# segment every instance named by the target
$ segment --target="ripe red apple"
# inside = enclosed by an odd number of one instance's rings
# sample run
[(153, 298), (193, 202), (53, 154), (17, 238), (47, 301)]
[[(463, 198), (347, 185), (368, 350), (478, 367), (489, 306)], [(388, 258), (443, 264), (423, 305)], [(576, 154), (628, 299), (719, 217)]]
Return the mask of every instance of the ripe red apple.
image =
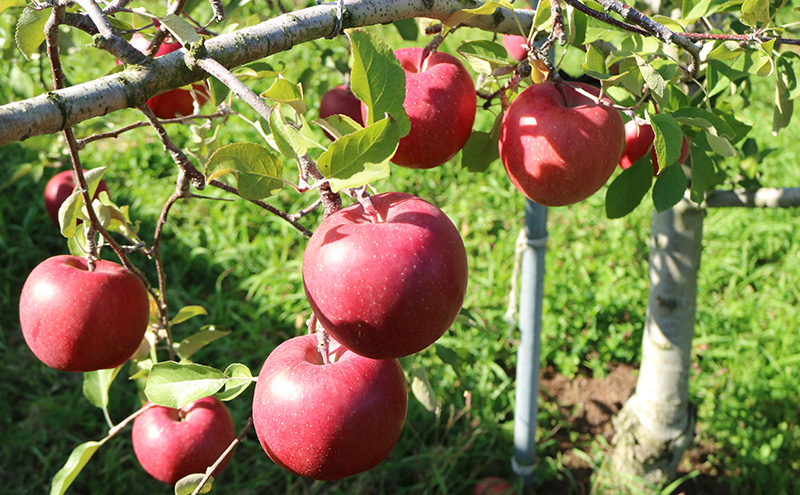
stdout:
[(253, 406), (254, 427), (262, 447), (275, 463), (292, 473), (318, 480), (333, 480), (353, 475), (373, 468), (389, 454), (399, 438), (404, 424), (407, 407), (407, 386), (403, 370), (397, 360), (375, 360), (358, 355), (331, 341), (330, 363), (325, 364), (317, 347), (317, 336), (312, 334), (293, 338), (282, 343), (272, 351), (260, 371), (254, 393)]
[[(627, 169), (643, 157), (649, 152), (653, 166), (654, 174), (656, 177), (660, 173), (657, 155), (653, 146), (655, 135), (650, 124), (642, 124), (638, 125), (633, 119), (625, 124), (625, 148), (619, 162), (619, 166), (623, 169)], [(682, 164), (686, 161), (689, 153), (689, 142), (688, 138), (684, 137), (678, 162)]]
[[(432, 53), (422, 61), (423, 48), (416, 47), (396, 50), (394, 54), (404, 68), (406, 80), (406, 92), (403, 106), (410, 119), (411, 126), (409, 134), (400, 139), (399, 146), (391, 161), (398, 165), (415, 169), (427, 169), (439, 166), (453, 158), (464, 145), (472, 131), (477, 105), (474, 83), (468, 71), (460, 61), (451, 55), (440, 52)], [(362, 117), (367, 122), (367, 108), (362, 104)]]
[(140, 345), (147, 327), (150, 307), (147, 290), (142, 282), (134, 273), (113, 262), (99, 260), (94, 271), (88, 271), (88, 262), (82, 257), (61, 255), (46, 259), (31, 271), (22, 289), (19, 309), (21, 328), (26, 342), (35, 355), (48, 366), (65, 371), (85, 372), (116, 367), (128, 360)]
[[(177, 88), (148, 99), (147, 104), (159, 119), (169, 119), (174, 118), (178, 115), (191, 115), (194, 111), (194, 99), (190, 90)], [(182, 45), (176, 41), (166, 41), (161, 44), (155, 56), (158, 57), (180, 49)], [(130, 42), (132, 46), (142, 52), (146, 50), (149, 45), (149, 40), (136, 32), (131, 38)], [(208, 97), (208, 91), (205, 84), (194, 84), (192, 87), (199, 97), (201, 105)]]
[(502, 37), (503, 43), (510, 57), (518, 61), (521, 61), (527, 58), (527, 50), (521, 45), (526, 45), (527, 41), (525, 37), (520, 35), (512, 35), (504, 34)]
[[(346, 85), (339, 85), (325, 92), (320, 102), (319, 115), (323, 119), (336, 114), (346, 115), (363, 126), (364, 122), (361, 113), (361, 102)], [(325, 134), (330, 138), (332, 137), (326, 132)]]
[[(189, 474), (204, 473), (224, 452), (236, 437), (236, 432), (233, 419), (227, 407), (219, 400), (213, 397), (206, 397), (195, 401), (179, 409), (175, 409), (156, 405), (136, 417), (132, 430), (133, 447), (137, 459), (147, 473), (164, 483), (173, 484)], [(229, 454), (212, 474), (216, 477), (229, 462), (231, 455)]]
[(594, 99), (576, 90), (576, 86), (591, 94), (598, 95), (598, 89), (582, 83), (559, 84), (543, 83), (531, 86), (518, 95), (508, 108), (502, 120), (499, 141), (500, 157), (513, 184), (530, 199), (545, 206), (561, 206), (573, 204), (588, 198), (604, 185), (617, 167), (624, 145), (624, 128), (620, 112), (610, 106), (596, 103)]
[(474, 488), (474, 495), (517, 495), (517, 493), (512, 485), (502, 478), (498, 477), (487, 477), (477, 483)]
[[(72, 170), (66, 170), (56, 174), (47, 182), (44, 192), (44, 199), (46, 211), (55, 225), (58, 225), (58, 212), (60, 207), (63, 203), (73, 192), (77, 183)], [(102, 191), (109, 192), (105, 181), (101, 179), (95, 192), (94, 197), (96, 199)]]
[(380, 218), (372, 218), (360, 203), (340, 210), (323, 221), (309, 241), (304, 254), (303, 275), (305, 291), (311, 307), (321, 323), (335, 339), (354, 352), (375, 359), (397, 358), (420, 351), (440, 338), (458, 316), (466, 292), (468, 268), (465, 247), (455, 226), (439, 208), (411, 194), (391, 192), (370, 197)]

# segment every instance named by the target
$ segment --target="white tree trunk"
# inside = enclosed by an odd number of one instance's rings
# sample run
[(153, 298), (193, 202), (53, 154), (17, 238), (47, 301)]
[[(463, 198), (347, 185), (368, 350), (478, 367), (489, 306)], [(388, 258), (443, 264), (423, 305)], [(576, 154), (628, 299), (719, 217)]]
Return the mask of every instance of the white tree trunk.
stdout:
[(652, 221), (650, 264), (650, 289), (643, 341), (641, 368), (635, 392), (614, 420), (615, 434), (609, 472), (618, 484), (630, 483), (631, 476), (642, 477), (649, 483), (662, 483), (675, 477), (678, 464), (694, 436), (695, 410), (689, 403), (688, 384), (691, 355), (691, 346), (694, 330), (698, 272), (700, 261), (703, 221), (706, 210), (696, 208), (687, 199), (662, 214), (654, 213)]

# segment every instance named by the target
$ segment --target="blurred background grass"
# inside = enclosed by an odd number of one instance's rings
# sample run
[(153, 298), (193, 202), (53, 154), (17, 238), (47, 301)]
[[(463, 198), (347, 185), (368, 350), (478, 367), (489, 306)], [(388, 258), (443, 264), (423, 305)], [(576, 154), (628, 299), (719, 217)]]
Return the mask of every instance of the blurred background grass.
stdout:
[[(459, 168), (458, 159), (429, 172), (393, 168), (392, 177), (374, 185), (380, 191), (398, 190), (413, 193), (440, 206), (459, 227), (469, 254), (470, 283), (464, 307), (474, 323), (457, 323), (440, 342), (459, 356), (456, 365), (443, 363), (433, 347), (411, 358), (411, 364), (424, 364), (443, 407), (440, 415), (432, 414), (411, 398), (406, 429), (389, 459), (371, 471), (342, 481), (323, 483), (296, 478), (271, 464), (251, 432), (216, 485), (217, 493), (468, 494), (477, 479), (488, 475), (511, 476), (516, 335), (504, 320), (511, 285), (515, 242), (522, 224), (523, 197), (510, 185), (499, 162), (478, 176)], [(800, 234), (795, 210), (761, 211), (732, 209), (708, 211), (700, 279), (691, 394), (699, 409), (698, 440), (708, 448), (696, 467), (716, 477), (721, 493), (800, 493), (800, 430), (798, 424), (800, 369)], [(28, 272), (45, 257), (66, 252), (66, 245), (46, 215), (41, 197), (46, 180), (68, 164), (60, 136), (45, 136), (0, 148), (0, 288), (0, 449), (0, 477), (8, 494), (43, 493), (76, 444), (102, 437), (107, 429), (101, 413), (81, 397), (81, 376), (54, 371), (39, 363), (26, 347), (19, 330), (17, 307), (20, 289)], [(310, 314), (301, 286), (301, 256), (306, 240), (286, 223), (248, 203), (191, 200), (179, 202), (172, 211), (163, 241), (172, 311), (189, 304), (201, 304), (211, 313), (174, 328), (178, 338), (189, 335), (206, 323), (234, 333), (194, 355), (196, 361), (221, 368), (238, 361), (257, 371), (275, 344), (305, 330), (297, 326)], [(603, 190), (582, 204), (550, 210), (542, 349), (543, 364), (568, 377), (605, 375), (617, 363), (637, 364), (646, 306), (648, 238), (651, 210), (649, 198), (624, 220), (605, 219)], [(81, 154), (85, 167), (108, 166), (106, 178), (117, 204), (128, 204), (145, 240), (152, 237), (161, 206), (174, 189), (175, 166), (149, 131), (141, 128), (112, 141), (93, 143)], [(770, 133), (772, 80), (757, 80), (752, 104), (738, 116), (756, 126), (750, 135), (762, 150), (770, 149), (759, 165), (763, 184), (770, 186), (800, 186), (797, 120), (775, 138)], [(71, 493), (168, 493), (172, 490), (149, 478), (136, 464), (127, 430), (103, 447), (74, 483)], [(285, 64), (287, 79), (303, 82), (312, 115), (324, 90), (342, 82), (334, 67), (346, 57), (344, 42), (321, 40), (273, 58)], [(541, 397), (538, 484), (561, 479), (566, 493), (581, 493), (563, 462), (564, 447), (553, 436), (556, 430), (577, 442), (573, 426), (559, 409)], [(41, 92), (39, 61), (24, 62), (13, 44), (13, 14), (0, 14), (0, 97), (4, 103)], [(118, 422), (139, 406), (135, 387), (121, 376), (112, 389), (111, 417)], [(71, 73), (88, 80), (112, 68), (113, 60), (92, 61), (97, 52), (87, 48), (70, 57)], [(128, 110), (83, 124), (77, 131), (83, 136), (138, 119), (136, 111)], [(260, 141), (252, 129), (233, 117), (222, 131), (223, 142)], [(314, 198), (285, 190), (268, 202), (292, 213), (309, 204)], [(229, 404), (238, 425), (243, 425), (249, 414), (251, 390)], [(393, 47), (424, 43), (402, 41), (391, 27), (374, 28)], [(584, 439), (572, 445), (595, 455), (603, 449), (602, 439)], [(179, 145), (188, 145), (188, 132), (173, 125), (170, 129)], [(152, 276), (152, 264), (139, 254), (132, 261)], [(475, 125), (488, 130), (493, 117), (483, 111)], [(89, 38), (77, 37), (64, 48), (83, 46)], [(734, 158), (722, 165), (734, 174), (739, 165)], [(304, 221), (311, 229), (320, 219), (316, 213)], [(458, 41), (450, 39), (443, 48), (453, 52)]]

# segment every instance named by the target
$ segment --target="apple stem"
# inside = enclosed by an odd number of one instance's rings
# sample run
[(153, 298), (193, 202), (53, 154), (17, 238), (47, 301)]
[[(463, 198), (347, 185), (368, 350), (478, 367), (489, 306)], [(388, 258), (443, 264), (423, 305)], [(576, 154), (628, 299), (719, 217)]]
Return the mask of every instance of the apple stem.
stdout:
[(245, 438), (246, 434), (253, 425), (253, 418), (251, 416), (239, 434), (213, 464), (207, 468), (203, 478), (201, 480), (191, 495), (196, 495), (200, 493), (205, 485), (219, 466), (230, 454), (238, 443), (239, 443)]
[(328, 333), (323, 329), (317, 333), (318, 343), (318, 350), (322, 358), (324, 364), (330, 364), (329, 351), (329, 345), (330, 337)]
[(356, 189), (351, 189), (346, 192), (356, 199), (362, 207), (373, 223), (379, 223), (384, 221), (375, 207), (367, 190), (367, 186), (365, 185)]

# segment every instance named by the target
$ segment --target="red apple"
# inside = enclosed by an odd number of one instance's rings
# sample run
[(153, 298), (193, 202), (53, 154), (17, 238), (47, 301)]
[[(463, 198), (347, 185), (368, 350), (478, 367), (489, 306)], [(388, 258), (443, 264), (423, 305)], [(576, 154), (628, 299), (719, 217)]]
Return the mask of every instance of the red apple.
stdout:
[[(179, 87), (148, 99), (147, 104), (159, 119), (169, 119), (174, 118), (179, 115), (191, 115), (194, 111), (194, 98), (191, 91)], [(180, 49), (183, 46), (178, 42), (165, 41), (161, 45), (155, 56), (158, 57)], [(130, 42), (132, 46), (142, 52), (146, 50), (149, 45), (149, 40), (136, 32), (131, 38)], [(194, 84), (192, 87), (199, 97), (201, 105), (208, 97), (208, 91), (205, 84)]]
[(320, 322), (336, 340), (355, 353), (375, 359), (397, 358), (420, 351), (440, 338), (458, 316), (466, 292), (468, 268), (465, 247), (455, 226), (439, 208), (413, 195), (401, 193), (385, 193), (370, 197), (380, 218), (372, 218), (359, 203), (341, 210), (323, 221), (310, 239), (305, 251), (303, 263), (303, 278), (306, 295), (313, 310)]
[[(625, 124), (625, 148), (619, 162), (619, 166), (623, 169), (627, 169), (643, 157), (649, 152), (653, 166), (654, 175), (657, 176), (660, 172), (657, 158), (657, 154), (653, 145), (655, 135), (650, 124), (642, 124), (638, 125), (633, 119)], [(686, 161), (689, 153), (689, 140), (684, 136), (678, 162), (682, 164)]]
[(515, 186), (533, 201), (546, 206), (561, 206), (573, 204), (588, 198), (602, 187), (613, 173), (620, 159), (624, 145), (624, 128), (620, 112), (610, 106), (596, 103), (595, 99), (577, 91), (576, 87), (596, 96), (599, 90), (589, 85), (579, 83), (559, 84), (543, 83), (531, 86), (518, 95), (508, 108), (502, 120), (499, 141), (499, 154), (508, 174)]
[[(403, 106), (410, 119), (411, 126), (409, 134), (400, 139), (399, 146), (391, 161), (398, 165), (415, 169), (430, 169), (441, 165), (454, 157), (464, 145), (471, 133), (477, 106), (475, 88), (470, 74), (461, 62), (451, 55), (440, 52), (432, 53), (422, 61), (423, 48), (416, 47), (396, 50), (394, 54), (404, 68), (406, 80), (406, 92)], [(367, 107), (362, 104), (362, 113), (365, 123), (367, 119)]]
[(503, 43), (509, 55), (514, 59), (518, 61), (521, 61), (527, 58), (527, 50), (522, 45), (527, 45), (527, 41), (525, 37), (520, 35), (512, 35), (504, 34), (502, 37)]
[(474, 495), (517, 495), (517, 493), (512, 485), (502, 478), (498, 477), (487, 477), (477, 483), (474, 488)]
[(350, 89), (344, 85), (339, 85), (325, 92), (320, 102), (319, 115), (323, 119), (336, 114), (346, 115), (363, 126), (364, 125), (361, 113), (361, 101), (357, 99)]
[[(44, 199), (46, 211), (55, 225), (58, 225), (58, 212), (62, 204), (73, 192), (77, 183), (72, 170), (66, 170), (56, 174), (47, 182), (44, 192)], [(96, 199), (102, 191), (109, 192), (105, 181), (101, 179), (95, 192), (94, 197)]]
[[(213, 397), (206, 397), (195, 401), (179, 409), (175, 409), (156, 405), (136, 417), (133, 424), (132, 433), (133, 447), (137, 459), (147, 473), (164, 483), (173, 484), (189, 474), (205, 473), (206, 469), (214, 464), (237, 436), (233, 419), (227, 407), (219, 400)], [(213, 473), (216, 478), (229, 461), (231, 455), (230, 453)]]
[(407, 388), (404, 374), (398, 360), (375, 360), (358, 355), (331, 341), (330, 363), (325, 364), (317, 347), (317, 336), (312, 334), (296, 337), (282, 343), (267, 358), (258, 376), (253, 402), (253, 421), (258, 438), (265, 451), (276, 464), (295, 474), (318, 480), (333, 480), (353, 475), (373, 468), (390, 453), (402, 433), (407, 407)]
[(46, 259), (31, 271), (22, 289), (19, 309), (21, 328), (26, 342), (35, 355), (48, 366), (65, 371), (84, 372), (117, 367), (129, 359), (140, 345), (147, 328), (150, 307), (147, 290), (142, 282), (134, 273), (113, 262), (99, 260), (94, 271), (88, 271), (88, 262), (82, 257), (61, 255)]

